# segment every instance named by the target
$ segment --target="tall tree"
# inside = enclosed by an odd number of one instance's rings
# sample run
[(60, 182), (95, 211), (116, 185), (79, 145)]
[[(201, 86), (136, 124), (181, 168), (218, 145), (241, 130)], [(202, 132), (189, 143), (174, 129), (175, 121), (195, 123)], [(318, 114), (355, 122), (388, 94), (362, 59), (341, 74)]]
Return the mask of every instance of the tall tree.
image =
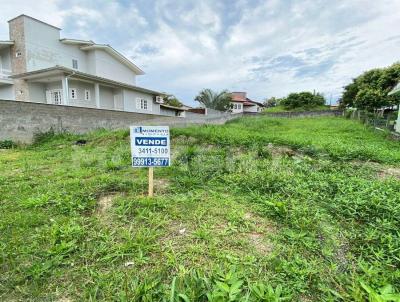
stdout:
[(205, 107), (208, 108), (222, 111), (226, 111), (230, 109), (230, 103), (232, 99), (230, 94), (228, 91), (224, 90), (220, 92), (216, 92), (210, 89), (204, 89), (195, 97), (195, 101), (197, 101)]
[(400, 63), (396, 63), (388, 67), (373, 69), (365, 72), (351, 81), (351, 83), (344, 87), (344, 91), (340, 103), (341, 107), (345, 108), (348, 107), (355, 107), (358, 109), (370, 111), (374, 111), (384, 106), (392, 106), (398, 104), (400, 101), (400, 96), (394, 95), (389, 96), (388, 94), (400, 79)]

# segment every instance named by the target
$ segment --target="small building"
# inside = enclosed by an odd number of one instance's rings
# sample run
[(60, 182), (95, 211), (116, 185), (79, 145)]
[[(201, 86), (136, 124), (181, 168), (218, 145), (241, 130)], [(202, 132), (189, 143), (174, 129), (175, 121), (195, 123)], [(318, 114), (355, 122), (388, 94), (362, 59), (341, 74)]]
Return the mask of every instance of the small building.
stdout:
[(9, 25), (9, 40), (0, 41), (0, 99), (18, 101), (114, 110), (162, 115), (184, 116), (183, 111), (162, 105), (162, 93), (137, 86), (135, 79), (145, 73), (139, 67), (108, 44), (98, 44), (90, 40), (81, 40), (65, 38), (60, 38), (61, 29), (26, 15), (21, 15), (8, 21)]
[(232, 92), (231, 95), (232, 100), (231, 103), (231, 111), (233, 114), (240, 113), (256, 113), (261, 112), (264, 106), (262, 103), (254, 101), (248, 98), (246, 92)]

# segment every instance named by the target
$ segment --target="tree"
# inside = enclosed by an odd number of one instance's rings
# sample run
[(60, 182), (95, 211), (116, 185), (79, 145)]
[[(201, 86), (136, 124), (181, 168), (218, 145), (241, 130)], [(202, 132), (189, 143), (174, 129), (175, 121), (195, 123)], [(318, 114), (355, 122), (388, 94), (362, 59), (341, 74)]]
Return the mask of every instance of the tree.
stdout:
[(230, 103), (232, 99), (230, 94), (228, 91), (224, 90), (218, 93), (210, 89), (204, 89), (195, 97), (195, 101), (197, 101), (205, 107), (208, 108), (222, 111), (226, 111), (230, 109)]
[(344, 87), (344, 91), (341, 100), (340, 104), (342, 108), (355, 107), (358, 109), (370, 111), (374, 111), (379, 108), (386, 106), (392, 106), (398, 104), (400, 101), (400, 95), (388, 95), (392, 88), (397, 84), (400, 79), (400, 63), (396, 63), (388, 67), (373, 69), (365, 72), (351, 81), (351, 83)]
[(380, 108), (385, 104), (385, 97), (379, 89), (375, 89), (366, 87), (364, 87), (360, 90), (359, 90), (355, 98), (354, 104), (357, 108), (361, 108), (371, 112), (375, 111)]
[(171, 106), (178, 107), (182, 107), (183, 105), (180, 101), (180, 100), (175, 97), (176, 96), (169, 94), (165, 94), (163, 98), (164, 99), (164, 103)]
[(279, 102), (280, 100), (274, 97), (269, 98), (264, 101), (264, 106), (267, 107), (274, 107), (279, 105)]
[(303, 108), (310, 109), (317, 106), (321, 106), (325, 104), (325, 98), (320, 94), (319, 93), (315, 94), (308, 92), (302, 92), (298, 93), (293, 93), (289, 94), (286, 98), (282, 99), (281, 104), (282, 105), (287, 109)]

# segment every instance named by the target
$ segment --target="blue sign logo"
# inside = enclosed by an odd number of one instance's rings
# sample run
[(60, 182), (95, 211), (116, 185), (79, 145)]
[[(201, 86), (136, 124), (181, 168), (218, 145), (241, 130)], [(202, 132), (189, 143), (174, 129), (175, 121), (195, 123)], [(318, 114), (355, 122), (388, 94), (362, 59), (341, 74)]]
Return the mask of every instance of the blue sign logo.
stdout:
[(142, 133), (142, 127), (137, 127), (134, 129), (134, 133)]

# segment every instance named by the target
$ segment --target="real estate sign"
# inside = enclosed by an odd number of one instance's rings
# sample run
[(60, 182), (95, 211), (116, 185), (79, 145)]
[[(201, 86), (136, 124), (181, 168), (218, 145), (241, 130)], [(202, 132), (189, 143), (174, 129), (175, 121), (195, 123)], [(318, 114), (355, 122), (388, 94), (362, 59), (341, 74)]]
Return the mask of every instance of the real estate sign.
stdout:
[(131, 126), (130, 128), (132, 163), (132, 167), (161, 167), (170, 165), (170, 134), (168, 126)]

